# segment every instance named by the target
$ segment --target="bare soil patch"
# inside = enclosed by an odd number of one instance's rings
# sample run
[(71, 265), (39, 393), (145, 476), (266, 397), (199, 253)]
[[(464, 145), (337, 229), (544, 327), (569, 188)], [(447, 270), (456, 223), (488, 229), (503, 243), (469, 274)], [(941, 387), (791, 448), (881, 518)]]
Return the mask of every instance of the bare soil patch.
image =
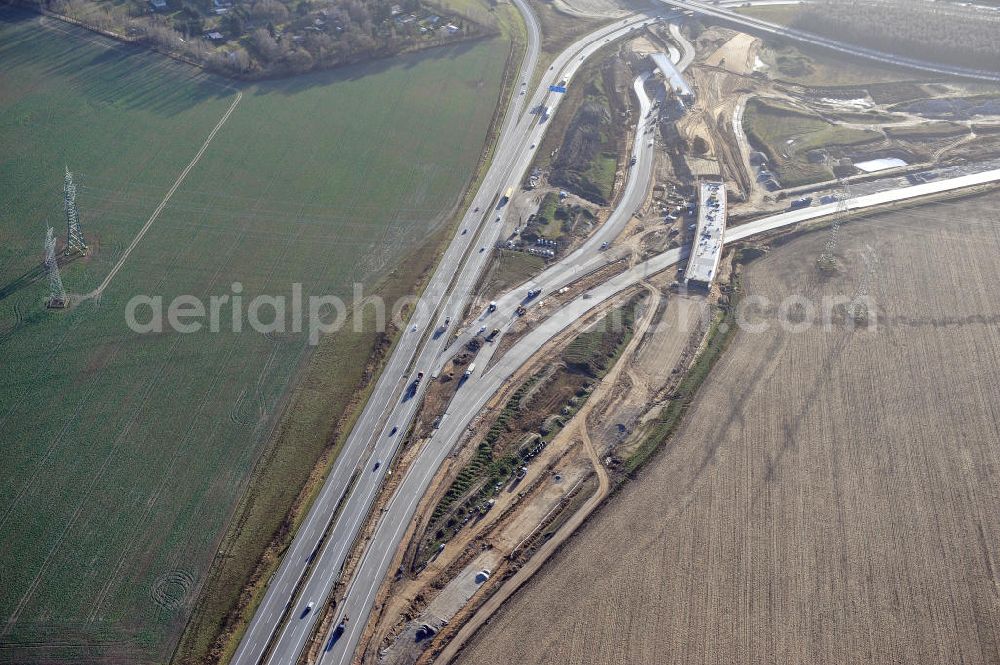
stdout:
[(741, 328), (707, 380), (679, 432), (638, 478), (623, 491), (481, 630), (457, 663), (496, 663), (995, 663), (1000, 642), (1000, 527), (997, 523), (1000, 415), (995, 399), (1000, 381), (1000, 306), (994, 296), (1000, 237), (995, 209), (1000, 197), (993, 195), (888, 213), (840, 229), (838, 274), (823, 280), (814, 266), (826, 242), (825, 232), (800, 236), (751, 265), (743, 277), (747, 294), (765, 296), (775, 303), (792, 294), (818, 301), (825, 296), (854, 295), (867, 274), (878, 326), (853, 330), (836, 317), (829, 330), (815, 325), (795, 334), (776, 325), (772, 311), (756, 318), (773, 325), (758, 335)]

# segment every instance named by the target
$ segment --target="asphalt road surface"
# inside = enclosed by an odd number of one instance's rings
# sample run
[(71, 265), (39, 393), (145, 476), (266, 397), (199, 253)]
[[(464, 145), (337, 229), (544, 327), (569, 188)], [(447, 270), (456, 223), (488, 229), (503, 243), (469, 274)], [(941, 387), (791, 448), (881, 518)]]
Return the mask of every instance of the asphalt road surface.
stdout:
[[(495, 220), (505, 214), (507, 207), (496, 208), (500, 194), (508, 187), (518, 187), (537, 146), (547, 125), (528, 111), (544, 102), (554, 109), (562, 96), (548, 92), (548, 86), (563, 78), (570, 79), (584, 60), (606, 43), (625, 35), (649, 17), (635, 16), (597, 31), (566, 49), (544, 74), (528, 106), (520, 92), (538, 63), (539, 23), (522, 0), (516, 0), (528, 24), (529, 46), (514, 91), (514, 100), (495, 152), (494, 160), (457, 232), (437, 268), (362, 413), (312, 507), (272, 579), (232, 661), (241, 665), (254, 665), (263, 659), (270, 663), (294, 663), (307, 642), (382, 483), (391, 460), (412, 419), (426, 384), (411, 389), (417, 371), (423, 371), (440, 353), (449, 335), (443, 320), (450, 318), (455, 326), (503, 225)], [(266, 654), (273, 637), (273, 648)]]
[[(319, 494), (285, 554), (232, 659), (233, 665), (255, 665), (261, 661), (278, 626), (285, 616), (287, 606), (300, 614), (307, 603), (314, 602), (314, 609), (300, 619), (297, 613), (292, 618), (293, 626), (280, 650), (268, 662), (293, 662), (299, 652), (289, 639), (301, 646), (326, 598), (325, 592), (294, 607), (295, 593), (310, 563), (327, 563), (329, 548), (319, 549), (320, 542), (340, 502), (347, 492), (361, 460), (373, 446), (375, 434), (381, 432), (389, 411), (396, 403), (420, 341), (431, 325), (432, 307), (424, 307), (416, 311), (388, 361), (367, 404), (333, 466)], [(516, 85), (498, 144), (494, 161), (462, 223), (463, 228), (475, 230), (485, 223), (496, 192), (504, 180), (513, 152), (519, 146), (512, 136), (519, 130), (517, 122), (524, 107), (524, 99)], [(433, 305), (442, 300), (450, 285), (451, 279), (470, 249), (474, 233), (458, 233), (449, 245), (423, 295), (424, 301)], [(540, 28), (536, 17), (522, 0), (515, 0), (527, 25), (527, 46), (519, 73), (520, 80), (527, 80), (537, 66), (540, 44)], [(336, 543), (338, 551), (349, 546), (353, 536), (346, 542)], [(347, 515), (353, 524), (365, 515)], [(326, 540), (334, 543), (339, 533)], [(390, 454), (382, 445), (381, 454)]]
[[(347, 629), (334, 641), (332, 632), (325, 636), (325, 650), (320, 659), (321, 665), (344, 665), (350, 662), (356, 648), (360, 631), (368, 620), (375, 597), (419, 502), (443, 461), (461, 441), (471, 421), (512, 374), (540, 350), (549, 340), (599, 305), (630, 287), (678, 263), (686, 254), (686, 247), (670, 250), (610, 279), (573, 300), (524, 336), (485, 373), (467, 382), (457, 394), (448, 409), (449, 415), (419, 453), (380, 519), (376, 531), (350, 584), (338, 615), (352, 617)], [(973, 186), (984, 183), (1000, 181), (1000, 169), (859, 197), (848, 202), (852, 210)], [(832, 214), (839, 208), (834, 204), (774, 215), (731, 229), (725, 239), (730, 242)]]
[[(587, 58), (608, 43), (629, 34), (639, 25), (651, 21), (651, 17), (639, 15), (605, 27), (580, 40), (560, 54), (543, 75), (529, 109), (544, 103), (554, 110), (561, 99), (561, 94), (548, 92), (548, 86), (564, 79), (572, 86), (572, 77)], [(440, 323), (448, 316), (455, 326), (464, 312), (471, 293), (489, 259), (489, 255), (503, 227), (502, 221), (507, 208), (503, 207), (498, 210), (489, 210), (494, 220), (485, 224), (476, 243), (485, 250), (472, 252), (456, 278), (453, 292), (438, 318)], [(332, 632), (325, 637), (327, 649), (321, 662), (348, 662), (370, 610), (370, 604), (360, 606), (349, 593), (338, 611), (338, 617), (350, 617), (347, 629), (334, 641)], [(500, 191), (508, 187), (518, 188), (534, 156), (535, 149), (548, 125), (529, 113), (521, 121), (525, 128), (519, 154), (509, 172), (508, 180)], [(428, 341), (420, 353), (415, 367), (429, 377), (434, 367), (439, 365), (450, 334), (446, 330)], [(411, 398), (399, 402), (385, 428), (398, 427), (402, 434), (414, 416), (423, 386)], [(352, 582), (352, 586), (379, 567), (371, 564), (371, 558), (366, 555)], [(300, 596), (299, 605), (306, 604), (313, 595), (307, 591)], [(329, 571), (316, 588), (320, 589), (333, 576)], [(342, 512), (346, 515), (355, 512), (349, 503)], [(333, 566), (325, 563), (316, 567), (331, 571)], [(643, 155), (652, 154), (648, 145), (642, 148)], [(643, 159), (648, 173), (652, 159)], [(365, 508), (358, 519), (362, 519), (369, 511)], [(421, 495), (413, 496), (413, 508)], [(412, 478), (408, 473), (403, 486)], [(380, 581), (384, 572), (375, 574)], [(351, 498), (359, 494), (356, 489)], [(395, 497), (392, 504), (399, 505)], [(341, 540), (339, 536), (330, 542)], [(439, 324), (438, 331), (445, 327)]]
[[(280, 623), (287, 617), (266, 662), (294, 664), (309, 638), (383, 481), (391, 459), (412, 420), (426, 384), (419, 386), (410, 399), (405, 399), (417, 370), (428, 375), (443, 362), (445, 345), (462, 314), (502, 227), (506, 207), (495, 208), (499, 197), (507, 187), (518, 187), (547, 126), (531, 110), (544, 103), (554, 110), (562, 96), (548, 92), (548, 86), (564, 78), (570, 79), (585, 59), (608, 42), (625, 35), (650, 17), (636, 16), (603, 28), (572, 45), (555, 60), (528, 101), (527, 84), (537, 63), (539, 36), (538, 22), (522, 0), (515, 0), (528, 25), (528, 47), (492, 164), (470, 208), (423, 294), (423, 306), (416, 309), (334, 467), (274, 576), (232, 661), (244, 665), (260, 663)], [(391, 500), (338, 611), (338, 617), (351, 616), (347, 630), (335, 640), (329, 635), (322, 663), (348, 663), (390, 560), (433, 474), (461, 436), (468, 422), (502, 383), (548, 339), (585, 312), (648, 275), (664, 270), (683, 256), (674, 249), (606, 282), (568, 305), (521, 340), (484, 376), (475, 377), (460, 393), (430, 444), (422, 452)], [(596, 248), (630, 217), (648, 185), (652, 161), (647, 139), (634, 145), (637, 162), (626, 186), (637, 190), (623, 196), (623, 203), (596, 237), (535, 280), (536, 285), (551, 292), (607, 262), (611, 258)], [(837, 204), (784, 213), (730, 230), (726, 241), (832, 213)], [(524, 295), (519, 289), (501, 298), (495, 320), (511, 316)], [(941, 188), (948, 180), (916, 187)], [(320, 539), (330, 526), (330, 532), (320, 547)], [(342, 502), (337, 518), (329, 525)]]
[[(635, 164), (629, 167), (623, 192), (616, 207), (604, 224), (578, 248), (529, 282), (499, 298), (495, 312), (481, 311), (476, 321), (501, 330), (501, 334), (480, 352), (476, 376), (481, 375), (500, 339), (515, 316), (515, 311), (525, 300), (529, 289), (540, 289), (540, 294), (531, 300), (531, 304), (541, 302), (545, 297), (579, 278), (620, 258), (620, 253), (613, 248), (603, 249), (604, 244), (613, 242), (632, 218), (645, 199), (651, 181), (654, 162), (654, 134), (647, 131), (655, 127), (657, 113), (652, 112), (654, 102), (663, 103), (663, 94), (651, 101), (645, 91), (644, 84), (650, 74), (646, 73), (636, 78), (633, 87), (640, 103), (636, 134), (638, 139), (633, 144), (630, 159), (635, 158)], [(451, 355), (478, 334), (478, 326), (473, 326), (461, 333), (438, 360), (433, 369), (438, 370)]]
[(993, 71), (945, 65), (897, 55), (831, 39), (800, 30), (786, 27), (740, 14), (720, 6), (694, 0), (659, 0), (665, 4), (678, 8), (691, 10), (764, 32), (829, 49), (886, 63), (939, 74), (944, 74), (989, 81), (1000, 81), (1000, 73)]

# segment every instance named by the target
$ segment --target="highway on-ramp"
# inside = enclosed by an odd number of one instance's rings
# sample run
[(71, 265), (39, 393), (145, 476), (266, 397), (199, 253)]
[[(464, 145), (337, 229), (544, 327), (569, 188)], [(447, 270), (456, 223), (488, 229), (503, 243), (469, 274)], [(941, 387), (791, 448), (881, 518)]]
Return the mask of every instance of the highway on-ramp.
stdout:
[[(655, 148), (652, 130), (655, 126), (657, 115), (653, 105), (664, 101), (664, 90), (652, 101), (645, 92), (645, 83), (651, 73), (647, 72), (635, 78), (633, 87), (639, 102), (638, 120), (635, 139), (630, 156), (630, 164), (624, 187), (618, 202), (608, 218), (581, 246), (528, 282), (497, 299), (495, 312), (481, 311), (477, 320), (498, 328), (502, 332), (481, 353), (476, 376), (483, 372), (500, 338), (516, 315), (515, 310), (525, 302), (528, 290), (537, 289), (540, 293), (531, 301), (536, 302), (583, 276), (619, 259), (623, 253), (608, 247), (622, 231), (644, 201), (651, 183)], [(432, 369), (437, 370), (454, 352), (477, 335), (478, 329), (474, 326), (460, 333)]]
[[(501, 231), (507, 208), (496, 204), (505, 188), (518, 187), (547, 126), (529, 110), (544, 104), (554, 108), (561, 97), (547, 86), (572, 76), (585, 59), (608, 42), (623, 36), (651, 18), (639, 15), (600, 29), (566, 49), (543, 74), (529, 104), (525, 90), (538, 56), (538, 23), (522, 0), (515, 0), (528, 25), (528, 48), (491, 165), (454, 239), (446, 250), (423, 295), (423, 306), (417, 307), (325, 483), (271, 581), (232, 662), (248, 665), (262, 662), (294, 664), (310, 637), (386, 476), (387, 469), (417, 409), (426, 382), (405, 398), (416, 372), (440, 366), (453, 327), (457, 325)], [(334, 641), (328, 633), (322, 663), (347, 663), (353, 654), (388, 565), (431, 478), (462, 435), (469, 421), (512, 373), (554, 335), (594, 307), (647, 276), (662, 271), (683, 257), (680, 250), (672, 250), (617, 276), (575, 300), (520, 340), (486, 373), (463, 387), (434, 437), (419, 454), (389, 502), (338, 609), (336, 618), (351, 617), (347, 630)], [(595, 240), (535, 279), (539, 287), (551, 291), (610, 260), (594, 247)], [(770, 217), (730, 230), (727, 241), (835, 212), (818, 207)], [(495, 316), (510, 316), (523, 297), (519, 290), (503, 296)], [(636, 206), (629, 203), (614, 211), (626, 221)], [(634, 179), (644, 196), (649, 175)], [(651, 160), (638, 153), (637, 167), (650, 168)], [(616, 216), (602, 237), (609, 236), (622, 218)], [(649, 143), (641, 133), (636, 152)], [(943, 187), (947, 180), (916, 187)]]
[[(639, 25), (653, 21), (649, 16), (637, 15), (598, 30), (581, 39), (560, 54), (542, 76), (529, 108), (544, 104), (556, 109), (561, 98), (560, 93), (550, 93), (547, 87), (563, 80), (569, 82), (585, 60), (610, 42), (631, 34)], [(489, 251), (498, 239), (503, 227), (502, 221), (507, 207), (489, 211), (494, 220), (485, 224), (476, 243), (482, 250), (472, 252), (455, 277), (453, 290), (438, 316), (438, 331), (449, 328), (442, 323), (448, 317), (454, 327), (466, 309), (471, 293), (489, 260)], [(348, 662), (370, 610), (370, 603), (358, 603), (350, 591), (338, 609), (337, 617), (351, 617), (346, 630), (334, 640), (332, 633), (325, 638), (327, 648), (321, 662)], [(503, 186), (518, 188), (533, 158), (547, 125), (532, 114), (526, 114), (522, 119), (524, 130), (520, 153), (516, 157)], [(439, 365), (449, 337), (446, 330), (430, 338), (420, 352), (414, 368), (429, 375), (434, 367)], [(385, 431), (397, 426), (403, 433), (416, 412), (423, 386), (420, 386), (411, 399), (405, 399), (397, 403), (385, 425)], [(339, 573), (340, 548), (350, 546), (355, 538), (342, 538), (338, 535), (330, 542), (340, 542), (336, 550), (327, 547), (325, 552), (335, 551), (338, 556), (316, 567), (325, 571), (316, 586), (320, 590)], [(376, 589), (385, 572), (380, 563), (373, 568), (370, 557), (366, 554), (352, 580), (350, 589), (355, 589), (359, 581), (372, 578)], [(359, 493), (355, 489), (343, 511), (344, 516), (357, 514), (359, 521), (368, 515), (369, 506), (356, 509), (350, 504)], [(400, 514), (414, 511), (397, 511), (392, 507), (400, 504), (397, 492), (390, 504), (389, 510)], [(391, 457), (391, 450), (384, 456), (378, 451), (372, 455), (371, 470), (375, 459), (385, 460)], [(300, 595), (299, 605), (303, 605), (314, 595), (307, 591)], [(389, 437), (384, 431), (378, 442), (389, 441)], [(405, 489), (412, 475), (408, 473), (403, 483)], [(306, 586), (310, 586), (319, 574), (313, 574)], [(372, 485), (372, 493), (380, 487), (380, 482)], [(652, 154), (648, 145), (643, 154)], [(413, 509), (420, 497), (414, 496)], [(384, 533), (380, 522), (379, 533)], [(652, 159), (643, 159), (644, 165)]]
[[(676, 264), (687, 255), (686, 247), (665, 252), (607, 280), (571, 301), (516, 342), (489, 370), (466, 383), (456, 395), (448, 409), (449, 415), (414, 460), (401, 484), (391, 498), (350, 584), (340, 612), (351, 616), (351, 623), (335, 643), (332, 632), (326, 636), (326, 650), (319, 661), (323, 665), (345, 665), (353, 656), (361, 630), (369, 617), (375, 597), (388, 571), (388, 567), (415, 512), (433, 477), (445, 459), (461, 441), (471, 421), (515, 371), (537, 354), (548, 341), (600, 305), (622, 292)], [(847, 208), (856, 210), (1000, 181), (1000, 169), (854, 198), (848, 201)], [(837, 213), (841, 207), (833, 204), (773, 215), (730, 229), (725, 240), (731, 242)]]
[[(561, 79), (570, 79), (584, 60), (608, 42), (626, 35), (649, 17), (635, 16), (593, 32), (561, 53), (543, 76), (527, 108), (518, 81), (513, 88), (514, 98), (495, 151), (494, 159), (453, 241), (449, 245), (360, 416), (330, 472), (318, 496), (279, 565), (231, 662), (241, 665), (255, 665), (260, 662), (294, 664), (313, 632), (315, 625), (386, 476), (389, 461), (395, 453), (417, 408), (425, 385), (412, 389), (414, 376), (439, 355), (449, 336), (445, 319), (456, 325), (484, 266), (501, 229), (506, 207), (496, 208), (501, 191), (518, 186), (546, 127), (533, 113), (521, 113), (544, 102), (554, 108), (561, 97), (547, 88)], [(529, 27), (528, 49), (518, 79), (525, 85), (537, 63), (539, 37), (537, 20), (522, 0), (515, 0)]]
[[(292, 602), (308, 568), (325, 549), (317, 550), (338, 506), (350, 487), (359, 463), (373, 444), (372, 437), (382, 429), (390, 407), (396, 403), (420, 341), (432, 322), (433, 309), (449, 290), (451, 280), (472, 244), (474, 234), (464, 232), (455, 236), (445, 252), (423, 295), (423, 301), (433, 306), (417, 309), (412, 316), (407, 333), (402, 334), (385, 367), (364, 409), (331, 469), (325, 482), (268, 585), (264, 595), (231, 661), (232, 665), (257, 665), (265, 655), (275, 632), (291, 608), (302, 613)], [(498, 140), (494, 161), (461, 223), (464, 229), (476, 229), (484, 223), (497, 191), (504, 179), (513, 151), (519, 146), (513, 138), (525, 101), (515, 84), (511, 104)], [(536, 17), (522, 0), (515, 0), (524, 17), (527, 28), (526, 50), (518, 76), (520, 80), (527, 80), (537, 66), (540, 44), (540, 28)], [(313, 610), (300, 619), (297, 615), (292, 617), (299, 647), (305, 641), (300, 636), (310, 630), (320, 612)], [(298, 652), (291, 646), (283, 646), (268, 662), (294, 662)], [(313, 602), (315, 610), (321, 608), (326, 595), (303, 602)], [(363, 516), (346, 516), (359, 521)], [(349, 547), (350, 543), (342, 543), (338, 546)]]

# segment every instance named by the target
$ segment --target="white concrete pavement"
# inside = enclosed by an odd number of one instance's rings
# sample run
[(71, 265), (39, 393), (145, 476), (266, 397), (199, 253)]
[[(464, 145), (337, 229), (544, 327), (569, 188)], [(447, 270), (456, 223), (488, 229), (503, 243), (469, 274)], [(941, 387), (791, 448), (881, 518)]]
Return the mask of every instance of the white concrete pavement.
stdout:
[[(468, 294), (482, 270), (489, 252), (474, 252), (473, 233), (459, 233), (449, 247), (425, 294), (425, 300), (442, 304), (441, 309), (427, 308), (417, 311), (411, 321), (419, 327), (416, 333), (404, 333), (351, 437), (354, 441), (333, 469), (321, 495), (323, 510), (313, 507), (268, 591), (276, 600), (263, 604), (257, 614), (233, 662), (256, 663), (270, 637), (276, 618), (292, 597), (291, 590), (299, 581), (307, 560), (314, 558), (314, 548), (366, 451), (375, 448), (360, 469), (360, 478), (328, 541), (331, 546), (322, 550), (304, 592), (293, 606), (285, 644), (279, 642), (269, 662), (281, 663), (294, 661), (309, 635), (317, 612), (311, 612), (301, 619), (299, 613), (311, 601), (320, 609), (339, 572), (347, 550), (353, 542), (383, 479), (387, 463), (373, 470), (375, 460), (390, 460), (420, 398), (398, 402), (396, 398), (407, 383), (405, 376), (408, 369), (430, 367), (440, 356), (447, 334), (433, 338), (441, 342), (426, 344), (415, 366), (411, 364), (425, 332), (431, 330), (432, 321), (442, 321), (448, 313), (455, 322), (464, 309)], [(531, 114), (521, 115), (513, 132), (510, 127), (524, 107), (516, 98), (498, 146), (495, 165), (504, 163), (502, 158), (510, 149), (513, 166), (499, 169), (494, 178), (492, 167), (473, 204), (480, 210), (466, 214), (467, 228), (482, 228), (475, 244), (485, 248), (492, 247), (502, 225), (491, 221), (497, 215), (492, 205), (498, 193), (508, 186), (517, 186), (531, 159), (532, 150), (524, 150), (528, 142), (538, 143), (544, 129)], [(407, 496), (411, 496), (413, 510), (422, 493), (419, 483), (421, 478), (430, 479), (440, 462), (434, 463), (436, 456), (420, 466), (423, 472), (409, 474), (390, 504), (388, 514), (407, 515), (405, 521), (382, 519), (351, 588), (370, 582), (374, 593), (386, 570), (370, 555), (384, 537), (401, 535), (412, 513)], [(582, 49), (569, 48), (545, 75), (531, 101), (534, 107), (548, 97), (547, 86), (559, 78), (572, 76), (582, 60), (609, 40), (627, 34), (629, 29), (649, 18), (634, 18), (589, 36), (590, 42)], [(525, 340), (534, 339), (575, 312), (567, 306), (561, 313), (520, 341), (502, 360), (504, 368), (531, 347)], [(353, 652), (357, 627), (364, 624), (364, 617), (355, 614), (350, 628), (324, 657), (324, 662)], [(732, 230), (739, 231), (762, 223), (775, 224), (774, 228), (831, 213), (820, 207), (787, 213), (785, 221), (768, 218)], [(682, 254), (675, 250), (625, 273), (634, 277), (636, 271), (657, 272), (678, 261)], [(580, 272), (580, 268), (568, 263), (547, 277), (554, 283)], [(434, 440), (440, 442), (463, 418), (446, 419)], [(620, 276), (601, 286), (601, 293), (628, 282), (628, 277)], [(458, 296), (445, 303), (444, 299), (450, 285)], [(476, 396), (465, 388), (462, 403)], [(944, 184), (938, 182), (919, 186), (931, 190)], [(588, 299), (590, 308), (599, 304), (592, 292)], [(345, 602), (349, 614), (353, 597), (350, 592)], [(490, 371), (491, 383), (503, 371)], [(370, 605), (358, 606), (367, 617)], [(388, 434), (397, 425), (400, 431), (393, 437)], [(507, 294), (516, 303), (523, 296)], [(386, 557), (395, 551), (393, 547), (382, 552)], [(519, 95), (519, 86), (515, 86), (515, 97), (527, 97)], [(522, 81), (531, 76), (522, 71)], [(470, 413), (460, 404), (460, 413)], [(421, 452), (419, 462), (428, 456)], [(458, 266), (463, 266), (453, 281)], [(727, 241), (736, 238), (727, 234)]]
[[(404, 331), (361, 417), (355, 426), (324, 487), (284, 559), (233, 661), (244, 665), (259, 662), (287, 605), (289, 610), (267, 663), (294, 663), (311, 636), (319, 611), (324, 605), (382, 484), (391, 459), (414, 414), (424, 387), (420, 386), (410, 399), (397, 399), (406, 392), (416, 372), (424, 369), (441, 351), (448, 332), (425, 339), (425, 334), (440, 327), (447, 316), (456, 323), (489, 255), (503, 224), (493, 221), (506, 213), (506, 206), (496, 210), (493, 203), (507, 187), (518, 187), (545, 127), (533, 114), (520, 112), (525, 108), (519, 85), (514, 85), (515, 107), (508, 116), (492, 165), (461, 228), (450, 245), (422, 297), (423, 306), (416, 309), (408, 325), (418, 327)], [(605, 43), (625, 35), (649, 17), (638, 16), (598, 30), (563, 52), (544, 75), (528, 109), (549, 97), (548, 86), (563, 78), (571, 78), (582, 62)], [(328, 535), (324, 546), (316, 552), (316, 546), (357, 469), (358, 477)], [(298, 595), (293, 592), (302, 580), (308, 560), (313, 563)], [(530, 79), (527, 66), (520, 73), (521, 82)], [(521, 11), (534, 18), (520, 1)], [(549, 104), (558, 105), (558, 97)]]
[[(319, 662), (323, 665), (346, 665), (353, 655), (360, 629), (368, 620), (376, 594), (387, 573), (387, 568), (431, 480), (444, 460), (461, 440), (470, 422), (516, 370), (530, 360), (549, 340), (598, 306), (627, 289), (676, 264), (687, 255), (687, 247), (670, 250), (610, 279), (573, 300), (523, 337), (487, 372), (467, 382), (456, 395), (440, 428), (419, 454), (391, 499), (350, 585), (344, 603), (345, 610), (354, 621), (337, 642), (329, 643)], [(851, 210), (940, 193), (1000, 180), (1000, 169), (852, 199), (848, 204)], [(832, 214), (838, 207), (834, 205), (812, 208), (771, 216), (731, 229), (725, 239), (730, 242)]]

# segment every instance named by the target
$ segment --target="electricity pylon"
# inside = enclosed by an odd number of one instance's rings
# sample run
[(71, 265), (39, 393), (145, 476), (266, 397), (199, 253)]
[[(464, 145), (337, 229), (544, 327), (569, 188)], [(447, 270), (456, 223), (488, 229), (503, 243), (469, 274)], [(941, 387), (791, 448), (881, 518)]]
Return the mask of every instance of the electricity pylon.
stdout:
[(48, 227), (45, 243), (44, 266), (49, 279), (49, 297), (46, 304), (50, 308), (63, 308), (67, 306), (68, 302), (66, 293), (61, 278), (55, 252), (56, 242), (53, 227)]
[(86, 253), (87, 249), (79, 219), (79, 214), (76, 202), (76, 186), (73, 180), (73, 176), (66, 166), (64, 185), (64, 209), (67, 225), (67, 238), (65, 252), (68, 255), (75, 252)]

